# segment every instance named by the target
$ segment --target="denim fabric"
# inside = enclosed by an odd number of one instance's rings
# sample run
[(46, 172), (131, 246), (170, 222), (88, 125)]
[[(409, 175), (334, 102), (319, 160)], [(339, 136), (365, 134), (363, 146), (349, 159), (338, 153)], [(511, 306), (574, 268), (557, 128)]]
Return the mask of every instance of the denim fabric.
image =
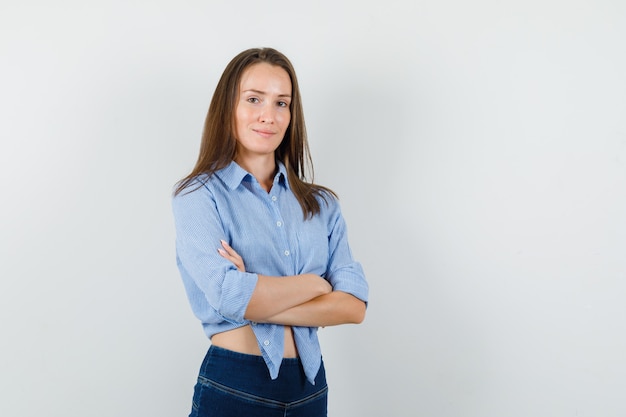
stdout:
[(323, 362), (315, 379), (315, 386), (308, 382), (299, 359), (295, 358), (283, 358), (278, 379), (271, 379), (268, 370), (262, 357), (235, 352), (217, 347), (211, 346), (201, 366), (197, 383), (194, 389), (191, 417), (327, 417), (327, 387)]

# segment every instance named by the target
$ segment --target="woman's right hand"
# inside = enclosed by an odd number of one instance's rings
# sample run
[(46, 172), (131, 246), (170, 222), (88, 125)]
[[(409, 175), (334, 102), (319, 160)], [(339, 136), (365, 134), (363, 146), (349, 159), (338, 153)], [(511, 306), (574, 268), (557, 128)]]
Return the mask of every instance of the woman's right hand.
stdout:
[(232, 262), (240, 272), (246, 272), (244, 262), (241, 256), (225, 241), (221, 239), (222, 248), (218, 248), (218, 253), (223, 257), (228, 260)]

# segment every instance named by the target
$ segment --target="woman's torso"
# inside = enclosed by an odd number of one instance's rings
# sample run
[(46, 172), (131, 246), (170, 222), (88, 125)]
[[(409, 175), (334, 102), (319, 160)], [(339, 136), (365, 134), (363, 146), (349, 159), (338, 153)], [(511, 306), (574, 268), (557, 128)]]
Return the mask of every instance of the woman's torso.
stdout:
[[(322, 214), (305, 219), (300, 204), (286, 184), (286, 174), (280, 182), (278, 178), (269, 193), (250, 177), (241, 179), (238, 186), (234, 190), (227, 187), (229, 181), (226, 173), (219, 171), (216, 175), (226, 181), (218, 181), (216, 177), (208, 181), (208, 186), (212, 191), (214, 202), (224, 228), (226, 240), (242, 257), (247, 271), (276, 276), (296, 275), (303, 273), (315, 273), (322, 276), (326, 273), (330, 256), (329, 249), (329, 226), (336, 207), (331, 197), (322, 207)], [(219, 331), (211, 336), (211, 342), (216, 346), (246, 354), (261, 355), (258, 340), (250, 325)], [(284, 357), (297, 357), (298, 353), (291, 327), (284, 326)], [(230, 166), (226, 171), (236, 171), (237, 167)]]

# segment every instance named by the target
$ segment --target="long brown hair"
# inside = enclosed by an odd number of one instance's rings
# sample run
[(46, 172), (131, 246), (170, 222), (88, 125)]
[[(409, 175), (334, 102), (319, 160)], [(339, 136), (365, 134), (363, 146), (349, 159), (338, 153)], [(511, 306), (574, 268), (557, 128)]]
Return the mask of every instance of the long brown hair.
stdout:
[(327, 188), (313, 183), (313, 166), (308, 143), (300, 92), (294, 68), (286, 56), (272, 48), (252, 48), (242, 52), (232, 59), (225, 69), (215, 89), (205, 121), (198, 160), (190, 174), (178, 182), (173, 195), (177, 195), (189, 186), (199, 174), (211, 174), (227, 166), (234, 159), (236, 148), (235, 125), (235, 109), (239, 94), (239, 88), (242, 75), (247, 68), (258, 63), (267, 63), (283, 68), (290, 76), (292, 87), (292, 97), (290, 107), (291, 118), (283, 140), (275, 152), (276, 159), (285, 165), (290, 186), (300, 204), (305, 218), (312, 217), (320, 212), (320, 196), (325, 202), (327, 198), (337, 197), (335, 193)]

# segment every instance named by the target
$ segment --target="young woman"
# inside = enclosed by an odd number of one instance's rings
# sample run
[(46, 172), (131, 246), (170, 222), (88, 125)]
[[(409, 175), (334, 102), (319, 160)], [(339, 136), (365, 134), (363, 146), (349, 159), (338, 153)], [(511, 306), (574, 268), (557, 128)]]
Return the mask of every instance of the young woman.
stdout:
[(327, 416), (327, 387), (317, 332), (318, 327), (363, 322), (369, 290), (361, 266), (353, 258), (348, 244), (346, 228), (335, 194), (329, 189), (307, 181), (306, 172), (312, 171), (299, 88), (294, 70), (287, 57), (272, 48), (247, 49), (235, 57), (227, 66), (215, 90), (206, 119), (198, 161), (190, 174), (178, 183), (173, 196), (173, 210), (175, 219), (177, 264), (193, 311), (201, 322), (212, 343), (202, 364), (193, 397), (191, 416)]

